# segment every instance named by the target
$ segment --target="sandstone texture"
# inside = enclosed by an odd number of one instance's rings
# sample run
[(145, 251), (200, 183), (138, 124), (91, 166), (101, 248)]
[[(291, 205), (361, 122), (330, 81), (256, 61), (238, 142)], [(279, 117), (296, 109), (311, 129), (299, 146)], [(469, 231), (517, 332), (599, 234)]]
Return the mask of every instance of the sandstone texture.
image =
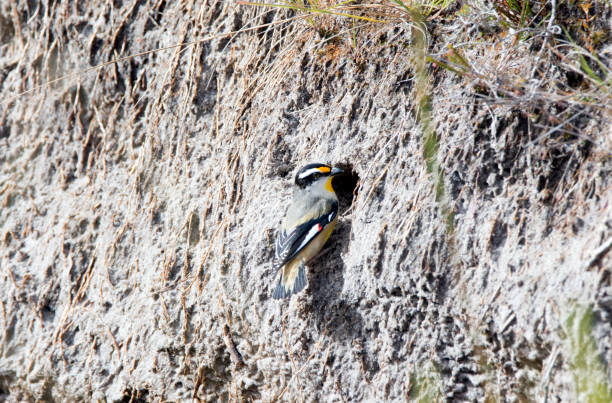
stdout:
[[(83, 2), (2, 2), (0, 15), (0, 401), (406, 401), (604, 401), (612, 395), (612, 165), (611, 3), (538, 2), (523, 23), (493, 2), (451, 3), (446, 9), (407, 9), (393, 1), (351, 3), (334, 14), (311, 9), (331, 7), (333, 2), (305, 2), (310, 11), (212, 0), (189, 2), (92, 0)], [(306, 290), (288, 301), (271, 299), (278, 274), (272, 270), (275, 237), (299, 167), (313, 161), (343, 167), (348, 174), (336, 179), (341, 209), (337, 227), (319, 257), (308, 268)]]

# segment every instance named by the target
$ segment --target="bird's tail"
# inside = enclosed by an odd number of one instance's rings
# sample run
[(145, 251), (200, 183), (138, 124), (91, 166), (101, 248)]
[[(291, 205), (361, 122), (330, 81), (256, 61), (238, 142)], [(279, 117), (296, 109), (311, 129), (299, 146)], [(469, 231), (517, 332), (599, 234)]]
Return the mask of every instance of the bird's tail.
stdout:
[(286, 273), (282, 268), (278, 284), (273, 294), (273, 299), (280, 299), (289, 297), (294, 294), (304, 289), (307, 283), (306, 278), (305, 271), (305, 267), (303, 263), (301, 263), (298, 268), (297, 275), (291, 277), (291, 273)]

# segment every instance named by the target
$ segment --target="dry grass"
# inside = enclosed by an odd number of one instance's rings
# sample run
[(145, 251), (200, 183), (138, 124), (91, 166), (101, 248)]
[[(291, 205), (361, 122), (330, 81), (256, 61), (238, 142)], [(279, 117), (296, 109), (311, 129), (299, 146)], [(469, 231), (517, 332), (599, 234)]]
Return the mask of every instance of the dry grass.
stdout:
[[(602, 48), (609, 41), (610, 33), (599, 14), (604, 14), (609, 5), (578, 2), (574, 7), (554, 1), (499, 1), (464, 4), (460, 10), (455, 2), (405, 2), (401, 0), (382, 0), (370, 2), (342, 1), (323, 1), (275, 3), (240, 2), (241, 6), (256, 8), (257, 12), (246, 26), (238, 30), (210, 35), (191, 41), (180, 40), (177, 44), (121, 57), (59, 77), (59, 67), (47, 70), (52, 79), (20, 92), (1, 102), (8, 106), (18, 97), (63, 83), (71, 83), (83, 75), (155, 53), (176, 49), (166, 77), (176, 70), (179, 56), (190, 49), (187, 94), (192, 93), (195, 70), (194, 47), (219, 38), (231, 38), (226, 47), (230, 46), (231, 40), (241, 34), (261, 30), (270, 30), (275, 37), (264, 59), (274, 60), (262, 71), (257, 72), (246, 87), (240, 105), (248, 105), (263, 87), (283, 82), (293, 61), (301, 52), (305, 41), (312, 41), (312, 30), (322, 39), (311, 44), (322, 49), (329, 44), (344, 42), (347, 46), (333, 48), (340, 51), (335, 57), (358, 57), (359, 53), (367, 55), (371, 44), (364, 36), (385, 26), (413, 22), (420, 14), (428, 25), (419, 26), (427, 36), (426, 52), (434, 68), (441, 67), (461, 76), (477, 97), (491, 104), (541, 111), (552, 105), (565, 104), (565, 111), (556, 115), (575, 115), (577, 108), (585, 108), (602, 113), (608, 120), (612, 111), (610, 103), (612, 88), (609, 51)], [(273, 9), (289, 9), (294, 15), (261, 24), (258, 20)], [(116, 43), (120, 31), (133, 11), (133, 7), (122, 12), (125, 17), (112, 36), (112, 43)], [(58, 45), (55, 41), (43, 51), (50, 67), (52, 55)], [(559, 131), (551, 116), (545, 116), (547, 121), (538, 124)], [(244, 108), (236, 111), (231, 120), (234, 131), (243, 112)], [(104, 125), (96, 109), (96, 118), (103, 133)], [(282, 43), (283, 47), (272, 56), (271, 50)], [(256, 54), (243, 64), (252, 64)], [(576, 18), (575, 9), (584, 14)], [(187, 98), (181, 104), (184, 112)], [(426, 33), (433, 25), (434, 33)]]
[[(577, 114), (599, 115), (608, 126), (612, 112), (612, 82), (610, 66), (610, 50), (601, 47), (609, 42), (610, 34), (603, 15), (609, 12), (609, 5), (582, 3), (572, 6), (555, 2), (503, 1), (464, 4), (460, 10), (456, 3), (424, 4), (387, 0), (375, 2), (294, 2), (283, 4), (243, 3), (251, 6), (288, 8), (308, 21), (309, 25), (324, 38), (318, 44), (346, 41), (345, 52), (334, 57), (352, 58), (359, 49), (370, 57), (375, 51), (363, 36), (385, 26), (411, 22), (426, 34), (425, 53), (435, 69), (441, 67), (460, 76), (476, 98), (493, 106), (520, 109), (531, 115), (546, 137), (560, 131), (579, 136), (580, 129), (570, 124)], [(289, 43), (282, 53), (288, 56), (287, 61), (278, 60), (277, 67), (279, 71), (288, 66), (294, 54), (295, 44)], [(283, 76), (263, 73), (258, 81), (268, 83), (281, 83)], [(588, 139), (596, 145), (609, 149), (610, 144), (600, 144), (599, 139)], [(423, 17), (427, 25), (418, 25), (419, 16)], [(355, 26), (356, 19), (366, 23)]]
[[(435, 123), (427, 110), (437, 108), (436, 102), (457, 102), (452, 93), (446, 99), (432, 97), (439, 79), (455, 80), (480, 108), (519, 110), (530, 117), (536, 134), (528, 145), (541, 146), (579, 160), (582, 154), (570, 148), (583, 140), (595, 146), (595, 161), (609, 161), (612, 140), (604, 131), (610, 127), (611, 105), (610, 34), (602, 20), (611, 6), (581, 2), (573, 6), (553, 2), (474, 2), (461, 7), (455, 2), (412, 4), (385, 0), (365, 2), (297, 2), (281, 5), (243, 3), (245, 20), (241, 28), (210, 32), (214, 19), (213, 10), (194, 10), (186, 4), (185, 15), (197, 15), (176, 32), (176, 44), (123, 56), (126, 41), (121, 34), (137, 11), (137, 1), (111, 12), (119, 16), (100, 52), (92, 50), (93, 68), (62, 61), (63, 44), (49, 34), (64, 21), (70, 6), (54, 3), (48, 14), (54, 16), (38, 33), (26, 32), (17, 17), (12, 17), (16, 40), (0, 49), (12, 54), (28, 53), (29, 57), (12, 61), (11, 71), (28, 70), (26, 75), (8, 77), (1, 87), (13, 95), (2, 101), (1, 129), (11, 108), (20, 109), (26, 124), (32, 124), (48, 98), (66, 107), (84, 157), (75, 168), (62, 164), (61, 173), (65, 187), (78, 174), (89, 177), (93, 187), (110, 172), (106, 164), (124, 168), (130, 186), (121, 190), (126, 206), (104, 205), (101, 209), (116, 209), (119, 225), (110, 228), (109, 242), (93, 248), (73, 287), (74, 299), (67, 303), (54, 329), (53, 345), (64, 357), (64, 335), (86, 314), (104, 330), (87, 346), (93, 354), (101, 340), (109, 339), (113, 354), (122, 366), (131, 365), (120, 349), (130, 342), (120, 339), (89, 304), (88, 295), (95, 292), (114, 300), (110, 267), (126, 259), (121, 248), (122, 239), (134, 237), (137, 222), (153, 222), (165, 205), (147, 192), (161, 175), (179, 183), (198, 174), (185, 121), (172, 121), (169, 138), (154, 129), (174, 118), (187, 117), (201, 87), (214, 84), (220, 90), (223, 80), (212, 76), (200, 83), (204, 45), (227, 38), (222, 50), (231, 55), (233, 42), (242, 35), (250, 35), (252, 53), (238, 63), (242, 81), (234, 83), (239, 93), (231, 105), (224, 105), (223, 91), (217, 90), (213, 124), (201, 132), (210, 138), (213, 150), (231, 149), (210, 156), (214, 166), (197, 208), (188, 208), (179, 221), (162, 228), (169, 233), (154, 282), (146, 285), (145, 294), (160, 297), (155, 303), (161, 325), (170, 327), (177, 315), (164, 294), (177, 290), (180, 294), (181, 339), (186, 345), (192, 331), (187, 327), (194, 318), (187, 303), (191, 295), (204, 299), (210, 277), (221, 277), (237, 256), (227, 248), (234, 236), (235, 217), (266, 180), (265, 170), (282, 133), (272, 133), (257, 151), (261, 163), (251, 165), (243, 156), (253, 154), (250, 129), (266, 117), (254, 117), (246, 127), (244, 117), (259, 96), (276, 97), (291, 76), (304, 53), (319, 54), (321, 62), (337, 63), (346, 59), (360, 67), (376, 61), (379, 50), (390, 46), (415, 55), (419, 64), (414, 106), (425, 133), (435, 140)], [(284, 350), (291, 362), (292, 373), (288, 384), (273, 393), (280, 399), (295, 384), (302, 395), (302, 373), (317, 360), (330, 373), (326, 360), (332, 346), (323, 335), (302, 363), (290, 348), (288, 332), (283, 322)], [(578, 174), (567, 168), (551, 197), (560, 198), (567, 193), (585, 194), (586, 172)], [(365, 186), (352, 207), (367, 206), (392, 162), (386, 162), (373, 176), (361, 174)], [(207, 367), (185, 353), (185, 369), (197, 374), (193, 396), (197, 398), (199, 388), (214, 390), (216, 383), (205, 380)], [(163, 65), (160, 76), (148, 81), (145, 72), (128, 81), (130, 63), (141, 63), (149, 57)], [(17, 174), (0, 184), (4, 208), (26, 193)], [(230, 333), (228, 309), (217, 328), (236, 368), (243, 364)], [(407, 237), (419, 215), (420, 192), (395, 231), (396, 237)], [(437, 191), (444, 182), (437, 142), (425, 154)], [(127, 275), (136, 288), (146, 269), (136, 259)], [(584, 116), (601, 125), (600, 136), (584, 135)], [(48, 140), (26, 133), (19, 141), (44, 148)], [(94, 212), (101, 207), (94, 193), (78, 199)], [(6, 268), (7, 280), (15, 289), (23, 289), (28, 277), (16, 281), (10, 268)], [(30, 223), (19, 233), (6, 232), (3, 238), (22, 239), (33, 231)], [(7, 333), (7, 306), (0, 300), (3, 328), (0, 351)], [(233, 373), (230, 396), (238, 400), (238, 381)], [(379, 35), (396, 27), (401, 32), (378, 42)], [(403, 134), (399, 133), (385, 142), (376, 158)], [(74, 258), (71, 252), (62, 255), (68, 268)], [(415, 377), (406, 392), (420, 390)], [(344, 399), (343, 386), (334, 382), (339, 395)], [(92, 87), (85, 83), (92, 73), (96, 75)], [(126, 87), (122, 92), (106, 89), (122, 85)], [(30, 216), (41, 216), (35, 204)], [(420, 44), (415, 48), (415, 32), (420, 34)], [(40, 60), (29, 69), (27, 60)], [(243, 273), (238, 270), (233, 280), (239, 281)], [(225, 304), (237, 303), (230, 294)], [(138, 118), (144, 114), (148, 121), (146, 125)], [(370, 387), (381, 387), (376, 378)], [(237, 319), (236, 327), (248, 326)], [(161, 195), (172, 201), (176, 195)], [(362, 360), (362, 376), (367, 380)], [(132, 399), (140, 392), (132, 389)], [(118, 140), (117, 133), (128, 133)], [(128, 114), (127, 124), (120, 119)]]

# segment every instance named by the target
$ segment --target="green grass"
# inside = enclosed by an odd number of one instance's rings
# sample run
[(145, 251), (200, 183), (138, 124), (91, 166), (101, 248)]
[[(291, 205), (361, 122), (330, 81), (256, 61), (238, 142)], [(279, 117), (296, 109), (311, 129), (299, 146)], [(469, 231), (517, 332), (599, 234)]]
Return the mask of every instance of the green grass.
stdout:
[(442, 391), (442, 379), (440, 374), (433, 364), (429, 363), (418, 367), (410, 376), (410, 387), (406, 397), (408, 401), (420, 402), (425, 403), (441, 402), (445, 401)]
[(612, 402), (612, 393), (606, 372), (606, 368), (597, 348), (593, 335), (594, 323), (594, 315), (591, 307), (576, 305), (568, 317), (565, 324), (566, 345), (565, 352), (567, 361), (574, 379), (576, 395), (576, 401), (594, 403), (603, 403)]
[(412, 48), (415, 73), (416, 105), (418, 105), (417, 118), (422, 131), (423, 154), (428, 172), (431, 176), (435, 192), (435, 199), (439, 204), (446, 226), (447, 232), (452, 236), (454, 229), (454, 219), (445, 190), (443, 173), (439, 161), (439, 140), (432, 117), (432, 100), (431, 96), (432, 90), (430, 68), (429, 70), (430, 61), (428, 45), (429, 41), (426, 23), (426, 14), (423, 6), (418, 5), (409, 7), (400, 0), (394, 1), (405, 10), (413, 25), (412, 34)]
[(314, 15), (319, 14), (323, 14), (361, 20), (378, 23), (383, 23), (384, 21), (371, 17), (348, 13), (340, 11), (351, 4), (356, 2), (356, 0), (347, 0), (336, 3), (327, 7), (321, 6), (319, 1), (310, 1), (306, 3), (302, 1), (295, 0), (282, 3), (262, 3), (243, 1), (238, 2), (238, 4), (251, 6), (264, 7), (281, 8), (290, 9), (299, 12), (309, 13)]
[[(567, 29), (563, 28), (563, 30), (571, 45), (576, 55), (576, 58), (582, 72), (596, 84), (603, 86), (603, 88), (608, 90), (612, 89), (612, 75), (609, 67), (605, 65), (595, 53), (587, 51), (587, 50), (579, 46), (571, 36)], [(601, 73), (597, 74), (591, 66), (593, 63), (599, 69)], [(588, 60), (592, 60), (590, 64)]]

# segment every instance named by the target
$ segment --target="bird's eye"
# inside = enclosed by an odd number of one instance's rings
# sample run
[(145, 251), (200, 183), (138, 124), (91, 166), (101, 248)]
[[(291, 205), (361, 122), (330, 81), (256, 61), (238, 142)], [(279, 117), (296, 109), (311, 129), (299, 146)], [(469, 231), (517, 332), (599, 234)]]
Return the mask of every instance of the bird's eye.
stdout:
[(314, 176), (315, 179), (317, 179), (322, 175), (319, 173), (315, 173)]

